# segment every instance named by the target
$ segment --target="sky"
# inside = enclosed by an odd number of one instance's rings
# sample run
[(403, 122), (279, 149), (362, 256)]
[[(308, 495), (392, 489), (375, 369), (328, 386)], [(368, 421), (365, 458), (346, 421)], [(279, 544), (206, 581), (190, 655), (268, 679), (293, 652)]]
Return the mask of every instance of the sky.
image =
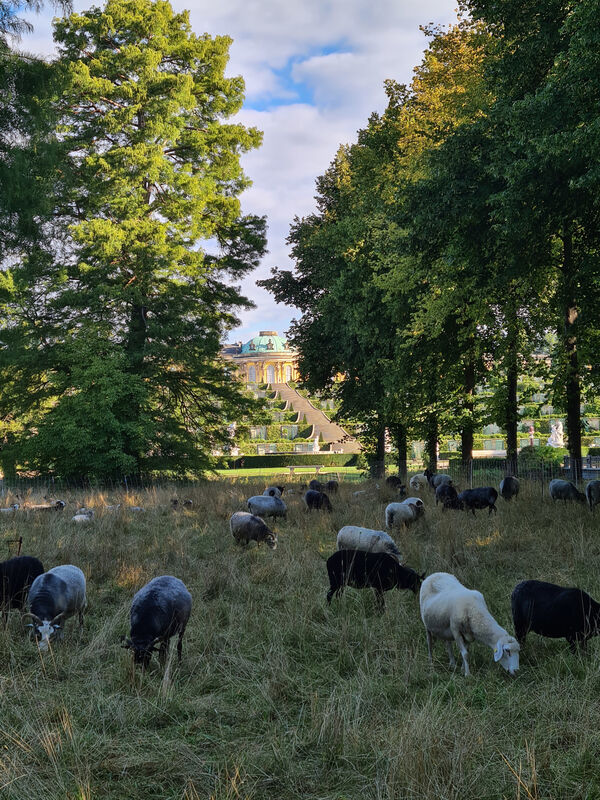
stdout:
[[(358, 130), (366, 126), (370, 113), (385, 110), (384, 79), (389, 78), (409, 84), (413, 69), (421, 60), (427, 41), (418, 26), (433, 22), (446, 25), (456, 20), (455, 0), (214, 0), (170, 0), (177, 11), (188, 7), (194, 32), (232, 37), (227, 75), (243, 75), (246, 86), (246, 102), (236, 121), (264, 131), (263, 147), (242, 157), (244, 168), (253, 183), (242, 195), (243, 214), (266, 215), (268, 224), (268, 252), (259, 266), (241, 285), (242, 293), (257, 305), (240, 315), (240, 326), (228, 334), (227, 341), (247, 340), (264, 328), (284, 334), (297, 311), (293, 307), (277, 304), (267, 291), (256, 286), (255, 281), (269, 276), (272, 267), (294, 269), (286, 241), (292, 219), (310, 214), (315, 208), (315, 179), (328, 168), (340, 144), (354, 143)], [(52, 6), (30, 19), (35, 30), (21, 39), (20, 48), (27, 52), (49, 55), (53, 52), (51, 24)], [(75, 11), (100, 2), (74, 0)]]

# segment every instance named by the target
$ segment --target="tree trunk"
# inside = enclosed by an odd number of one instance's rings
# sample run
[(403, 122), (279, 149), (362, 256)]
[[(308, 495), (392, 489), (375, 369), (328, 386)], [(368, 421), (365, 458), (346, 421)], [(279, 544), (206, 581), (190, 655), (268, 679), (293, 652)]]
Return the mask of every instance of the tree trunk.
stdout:
[(385, 425), (382, 425), (379, 429), (377, 435), (376, 448), (373, 460), (371, 461), (370, 468), (371, 477), (375, 479), (380, 479), (385, 477), (385, 446), (386, 432)]
[(403, 425), (395, 425), (393, 428), (393, 435), (397, 450), (397, 464), (399, 477), (406, 483), (407, 478), (407, 450), (408, 444), (406, 427)]
[(575, 482), (579, 481), (582, 476), (581, 427), (581, 392), (577, 346), (577, 327), (578, 311), (576, 297), (576, 278), (573, 260), (572, 235), (569, 227), (565, 225), (563, 236), (563, 335), (566, 359), (565, 389), (566, 399), (568, 446), (571, 471), (571, 479)]
[(426, 465), (431, 471), (435, 472), (437, 469), (437, 457), (438, 435), (438, 425), (437, 416), (434, 414), (429, 414), (426, 424), (426, 433), (425, 456)]
[(506, 466), (507, 474), (518, 476), (518, 397), (517, 393), (518, 385), (518, 335), (516, 311), (512, 306), (509, 312), (510, 316), (507, 322), (508, 329), (506, 365), (506, 398), (504, 426), (506, 431), (507, 441)]
[(473, 457), (474, 427), (473, 417), (474, 405), (475, 377), (475, 365), (473, 359), (469, 358), (465, 367), (464, 380), (464, 389), (465, 395), (464, 410), (465, 416), (463, 426), (461, 432), (461, 457), (463, 468), (468, 466)]

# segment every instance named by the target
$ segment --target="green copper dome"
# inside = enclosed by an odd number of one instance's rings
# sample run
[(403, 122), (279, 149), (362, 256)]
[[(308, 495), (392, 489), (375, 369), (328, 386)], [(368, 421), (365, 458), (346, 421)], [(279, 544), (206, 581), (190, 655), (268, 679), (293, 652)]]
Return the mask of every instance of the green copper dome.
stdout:
[(243, 345), (242, 344), (241, 353), (266, 353), (270, 352), (274, 353), (291, 352), (287, 344), (286, 340), (279, 336), (276, 331), (260, 331), (258, 336), (254, 337)]

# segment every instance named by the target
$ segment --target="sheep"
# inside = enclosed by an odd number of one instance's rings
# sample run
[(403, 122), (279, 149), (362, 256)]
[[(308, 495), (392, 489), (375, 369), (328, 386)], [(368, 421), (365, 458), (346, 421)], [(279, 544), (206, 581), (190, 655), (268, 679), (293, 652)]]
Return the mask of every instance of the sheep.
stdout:
[(443, 513), (447, 509), (455, 509), (460, 510), (464, 507), (458, 498), (458, 494), (454, 486), (448, 483), (442, 483), (437, 488), (435, 493), (436, 497), (436, 507), (441, 501)]
[(324, 488), (325, 492), (332, 493), (336, 494), (339, 489), (339, 481), (331, 479), (326, 482)]
[(62, 638), (63, 632), (60, 623), (78, 613), (80, 629), (83, 625), (83, 615), (86, 605), (86, 583), (84, 573), (75, 565), (64, 565), (56, 567), (36, 577), (29, 590), (28, 599), (29, 615), (33, 621), (32, 628), (41, 651), (46, 651), (51, 640)]
[(10, 513), (10, 514), (14, 513), (20, 509), (20, 507), (19, 503), (15, 503), (7, 507), (4, 507), (0, 508), (0, 513), (6, 513), (4, 514)]
[(375, 553), (344, 549), (338, 551), (327, 560), (327, 566), (330, 588), (326, 596), (329, 605), (333, 596), (340, 596), (347, 585), (357, 589), (368, 588), (373, 588), (377, 605), (380, 612), (384, 612), (384, 604), (383, 593), (393, 588), (409, 589), (416, 594), (424, 575), (420, 576), (413, 569), (400, 565), (396, 559), (386, 553)]
[(237, 543), (241, 545), (247, 545), (251, 540), (256, 541), (258, 545), (264, 541), (272, 549), (276, 549), (277, 545), (277, 534), (269, 529), (263, 520), (259, 517), (243, 511), (238, 511), (233, 514), (230, 519), (230, 529), (233, 536)]
[(520, 646), (516, 639), (497, 623), (487, 608), (483, 595), (478, 591), (468, 589), (460, 583), (454, 575), (438, 571), (426, 578), (421, 586), (420, 599), (421, 616), (426, 631), (429, 661), (432, 662), (432, 646), (434, 637), (445, 641), (451, 667), (456, 665), (452, 649), (452, 639), (456, 642), (462, 656), (464, 673), (467, 677), (470, 673), (469, 668), (467, 643), (477, 640), (494, 649), (494, 661), (499, 662), (504, 669), (514, 676), (519, 666), (519, 656)]
[(516, 638), (522, 645), (528, 632), (532, 631), (548, 638), (566, 638), (573, 652), (578, 644), (585, 648), (588, 639), (600, 633), (600, 604), (581, 589), (565, 587), (537, 580), (528, 580), (520, 583), (514, 588), (511, 597), (511, 606)]
[(407, 505), (411, 504), (416, 506), (419, 516), (423, 515), (425, 510), (425, 506), (423, 501), (419, 498), (415, 497), (409, 497), (402, 500), (401, 504)]
[(519, 491), (519, 480), (514, 476), (507, 476), (502, 479), (499, 486), (500, 494), (504, 499), (506, 501), (510, 501), (513, 497), (517, 498)]
[(488, 508), (488, 515), (491, 515), (492, 510), (497, 514), (497, 509), (495, 505), (498, 495), (498, 493), (494, 487), (480, 487), (466, 490), (458, 494), (458, 501), (467, 512), (470, 511), (475, 515), (475, 509), (483, 509)]
[(409, 478), (409, 484), (410, 488), (414, 490), (419, 491), (426, 487), (428, 484), (427, 478), (424, 473), (417, 473)]
[[(175, 511), (180, 508), (180, 502), (178, 498), (172, 498), (171, 503), (171, 509)], [(193, 501), (190, 499), (185, 499), (181, 505), (184, 508), (190, 509), (193, 505)]]
[(309, 483), (308, 485), (308, 489), (309, 489), (321, 492), (324, 491), (325, 486), (326, 485), (316, 479), (312, 479)]
[(280, 499), (284, 491), (284, 486), (277, 485), (275, 486), (270, 486), (266, 488), (263, 492), (263, 496), (278, 497)]
[(3, 619), (6, 623), (9, 610), (13, 608), (22, 609), (27, 599), (28, 590), (35, 579), (44, 572), (44, 567), (39, 559), (29, 556), (17, 556), (0, 563), (0, 601)]
[(303, 497), (304, 502), (306, 506), (306, 510), (310, 511), (314, 509), (321, 510), (326, 510), (331, 513), (333, 510), (329, 497), (323, 492), (318, 492), (314, 490), (308, 490)]
[(122, 646), (133, 650), (134, 664), (141, 664), (144, 668), (148, 666), (158, 643), (159, 663), (164, 666), (168, 652), (170, 638), (179, 633), (177, 648), (178, 659), (181, 663), (182, 647), (182, 639), (190, 616), (193, 598), (182, 581), (172, 576), (160, 576), (151, 580), (134, 595), (130, 611), (130, 635)]
[(410, 523), (416, 521), (420, 514), (416, 505), (411, 503), (398, 502), (388, 504), (385, 510), (385, 523), (387, 528), (402, 526), (408, 527)]
[(577, 500), (579, 502), (586, 502), (586, 495), (578, 491), (575, 485), (571, 482), (560, 479), (553, 479), (549, 485), (549, 490), (550, 496), (554, 501), (559, 500), (563, 500), (564, 502)]
[(426, 478), (430, 487), (435, 490), (440, 485), (443, 483), (447, 483), (452, 484), (452, 479), (449, 475), (441, 473), (435, 473), (435, 474), (428, 469), (426, 469), (423, 474)]
[(279, 497), (261, 496), (253, 496), (247, 500), (247, 506), (251, 514), (264, 518), (269, 517), (282, 517), (286, 520), (287, 508), (284, 502)]
[(94, 510), (90, 508), (80, 508), (77, 512), (70, 520), (79, 524), (88, 524), (92, 522), (94, 518)]
[(404, 560), (397, 546), (391, 536), (384, 531), (373, 530), (356, 526), (344, 526), (339, 530), (336, 541), (338, 550), (359, 550), (364, 552), (379, 553), (386, 553), (394, 557), (400, 564)]
[(29, 512), (51, 512), (60, 511), (64, 510), (66, 504), (63, 500), (58, 500), (53, 503), (41, 504), (31, 506), (27, 506), (25, 510)]
[(592, 480), (586, 485), (585, 494), (587, 498), (590, 510), (593, 512), (594, 511), (594, 507), (600, 503), (600, 480)]
[(393, 490), (397, 490), (398, 495), (402, 497), (406, 495), (406, 487), (404, 483), (400, 477), (395, 475), (391, 475), (386, 478), (385, 483), (387, 487)]

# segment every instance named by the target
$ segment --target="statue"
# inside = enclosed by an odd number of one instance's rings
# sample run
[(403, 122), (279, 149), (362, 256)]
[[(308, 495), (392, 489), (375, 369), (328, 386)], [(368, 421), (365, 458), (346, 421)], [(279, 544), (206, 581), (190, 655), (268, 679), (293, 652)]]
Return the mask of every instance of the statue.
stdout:
[(562, 422), (558, 419), (557, 422), (551, 426), (551, 433), (547, 441), (547, 445), (554, 447), (564, 447), (564, 439)]
[(317, 434), (314, 439), (313, 452), (316, 453), (320, 452), (319, 436)]

